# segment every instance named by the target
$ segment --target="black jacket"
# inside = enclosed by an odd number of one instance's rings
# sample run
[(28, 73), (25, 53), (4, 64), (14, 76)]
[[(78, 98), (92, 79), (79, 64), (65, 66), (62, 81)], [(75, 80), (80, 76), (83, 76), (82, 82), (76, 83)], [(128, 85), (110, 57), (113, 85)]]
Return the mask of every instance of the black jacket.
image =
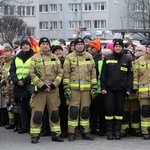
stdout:
[(131, 91), (133, 87), (133, 77), (132, 66), (130, 57), (122, 53), (118, 54), (116, 54), (115, 52), (112, 54), (107, 55), (105, 59), (104, 60), (102, 68), (101, 81), (101, 86), (102, 90), (124, 90), (130, 92), (132, 92)]
[(24, 54), (22, 50), (13, 60), (10, 67), (10, 71), (9, 69), (11, 80), (13, 81), (14, 87), (14, 99), (23, 98), (28, 98), (28, 97), (30, 94), (28, 90), (28, 85), (30, 85), (31, 81), (31, 79), (29, 75), (25, 78), (20, 80), (22, 80), (24, 84), (24, 86), (22, 87), (18, 86), (19, 79), (18, 78), (16, 72), (16, 66), (15, 61), (16, 57), (18, 57), (24, 61), (22, 62), (26, 62), (29, 58), (33, 56), (33, 50), (30, 50), (29, 52), (25, 54), (25, 52)]

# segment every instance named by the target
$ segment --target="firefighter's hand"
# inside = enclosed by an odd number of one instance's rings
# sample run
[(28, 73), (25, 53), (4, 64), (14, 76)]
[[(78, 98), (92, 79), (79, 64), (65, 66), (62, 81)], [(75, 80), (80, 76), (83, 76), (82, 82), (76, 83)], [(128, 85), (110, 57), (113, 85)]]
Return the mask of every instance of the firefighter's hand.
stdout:
[(96, 98), (98, 93), (97, 94), (97, 89), (91, 89), (91, 95), (92, 99), (95, 99)]
[(23, 87), (24, 85), (23, 81), (21, 80), (20, 81), (19, 80), (17, 84), (19, 85), (17, 86)]
[(67, 87), (64, 91), (64, 95), (66, 99), (67, 100), (71, 100), (71, 90), (68, 88)]
[(107, 94), (107, 91), (106, 90), (102, 90), (102, 94)]

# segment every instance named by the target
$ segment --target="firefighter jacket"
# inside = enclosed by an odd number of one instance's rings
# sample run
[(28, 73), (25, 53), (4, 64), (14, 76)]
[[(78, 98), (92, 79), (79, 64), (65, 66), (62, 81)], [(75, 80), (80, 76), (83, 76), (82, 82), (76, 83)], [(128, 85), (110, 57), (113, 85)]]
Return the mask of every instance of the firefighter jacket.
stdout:
[(11, 56), (10, 56), (6, 58), (5, 57), (5, 61), (2, 69), (2, 77), (1, 81), (2, 91), (3, 95), (5, 95), (7, 90), (10, 79), (9, 81), (9, 73), (10, 65), (14, 57), (12, 54)]
[(91, 88), (97, 88), (97, 84), (96, 73), (95, 64), (92, 55), (87, 52), (83, 51), (82, 53), (76, 52), (78, 51), (74, 51), (66, 57), (64, 64), (64, 81), (63, 79), (64, 88), (76, 89), (80, 89), (81, 91), (86, 90), (91, 90)]
[(139, 94), (139, 98), (149, 98), (150, 96), (150, 74), (149, 76), (150, 72), (150, 54), (147, 54), (147, 53), (143, 56), (142, 56), (135, 61), (134, 70), (134, 89), (138, 89)]
[(31, 58), (30, 73), (31, 79), (33, 84), (39, 88), (41, 89), (45, 84), (50, 85), (51, 89), (55, 89), (61, 82), (63, 74), (63, 71), (61, 63), (57, 56), (53, 54), (50, 52), (44, 52), (40, 51), (40, 52), (36, 54)]
[(11, 56), (7, 57), (4, 63), (2, 71), (2, 78), (6, 81), (4, 82), (8, 82), (9, 81), (8, 77), (11, 75), (9, 73), (10, 65), (14, 57), (12, 54)]
[(103, 62), (101, 77), (101, 86), (102, 90), (124, 90), (130, 92), (132, 91), (133, 85), (133, 76), (132, 67), (131, 58), (128, 56), (122, 53), (117, 54), (117, 53), (114, 52), (113, 54), (110, 54), (106, 56)]
[[(11, 64), (9, 72), (10, 72), (10, 76), (12, 81), (13, 81), (14, 87), (14, 99), (27, 98), (30, 96), (28, 89), (28, 85), (30, 85), (31, 81), (31, 79), (29, 75), (29, 69), (31, 58), (33, 55), (33, 51), (31, 48), (29, 51), (25, 53), (22, 51), (14, 58)], [(24, 86), (20, 87), (18, 84), (18, 83), (21, 79), (22, 80), (24, 84)]]

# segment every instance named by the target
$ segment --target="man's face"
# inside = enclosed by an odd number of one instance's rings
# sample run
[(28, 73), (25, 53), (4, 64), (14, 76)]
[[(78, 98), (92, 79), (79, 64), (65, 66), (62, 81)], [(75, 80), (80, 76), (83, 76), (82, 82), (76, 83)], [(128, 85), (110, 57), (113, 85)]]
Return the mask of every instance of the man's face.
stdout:
[(85, 48), (85, 45), (82, 43), (77, 43), (77, 45), (75, 47), (76, 51), (79, 52), (83, 52)]
[(50, 51), (50, 46), (48, 42), (44, 42), (40, 44), (40, 47), (41, 51), (46, 52)]
[(63, 56), (63, 51), (60, 49), (56, 49), (58, 50), (55, 50), (54, 54), (59, 58), (62, 58)]
[(23, 44), (22, 47), (22, 51), (25, 52), (30, 50), (30, 45), (26, 44)]
[(121, 53), (123, 49), (121, 45), (115, 45), (114, 47), (114, 51), (117, 53)]
[(90, 53), (93, 54), (97, 54), (98, 52), (96, 48), (92, 47), (90, 47)]

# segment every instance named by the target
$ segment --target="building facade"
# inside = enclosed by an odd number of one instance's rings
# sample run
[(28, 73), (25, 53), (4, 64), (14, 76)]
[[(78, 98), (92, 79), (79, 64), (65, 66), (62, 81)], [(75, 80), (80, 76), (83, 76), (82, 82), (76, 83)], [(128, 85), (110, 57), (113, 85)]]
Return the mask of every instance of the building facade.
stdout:
[(76, 32), (78, 26), (86, 27), (86, 31), (82, 31), (81, 36), (88, 35), (92, 36), (92, 38), (98, 37), (103, 38), (114, 38), (114, 34), (112, 34), (111, 30), (122, 29), (126, 29), (128, 34), (130, 28), (131, 29), (138, 28), (139, 26), (137, 21), (130, 17), (131, 8), (129, 8), (130, 4), (130, 0), (126, 1), (127, 3), (123, 0), (111, 1), (113, 0), (54, 0), (20, 0), (18, 4), (13, 4), (13, 2), (9, 5), (4, 6), (4, 15), (15, 15), (19, 17), (24, 20), (27, 24), (27, 28), (25, 32), (25, 36), (29, 34), (37, 39), (43, 36), (48, 37), (51, 41), (56, 39), (63, 38), (67, 41), (71, 40)]

